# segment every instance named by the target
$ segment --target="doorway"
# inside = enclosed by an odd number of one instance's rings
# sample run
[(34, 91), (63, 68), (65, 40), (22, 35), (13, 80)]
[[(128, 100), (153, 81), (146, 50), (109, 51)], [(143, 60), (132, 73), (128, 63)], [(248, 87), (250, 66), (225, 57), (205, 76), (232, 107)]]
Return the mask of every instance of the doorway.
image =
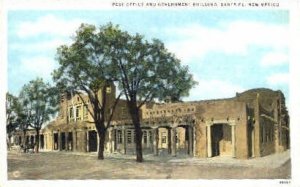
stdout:
[(212, 129), (211, 133), (212, 147), (212, 157), (217, 156), (219, 156), (232, 155), (232, 151), (231, 132), (231, 126), (230, 126), (227, 124), (215, 124), (211, 127)]
[(89, 148), (89, 152), (96, 152), (97, 150), (97, 144), (98, 146), (97, 137), (97, 133), (94, 129), (93, 131), (88, 131), (88, 141), (89, 139), (88, 144)]

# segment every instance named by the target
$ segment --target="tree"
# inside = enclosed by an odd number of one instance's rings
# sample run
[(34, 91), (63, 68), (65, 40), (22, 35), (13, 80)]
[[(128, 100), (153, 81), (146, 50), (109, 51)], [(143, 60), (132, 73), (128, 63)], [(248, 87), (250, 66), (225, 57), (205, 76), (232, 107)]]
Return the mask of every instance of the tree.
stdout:
[(53, 78), (61, 92), (67, 91), (71, 91), (79, 96), (84, 105), (88, 105), (80, 93), (85, 93), (89, 99), (92, 110), (88, 107), (87, 109), (93, 120), (92, 122), (86, 121), (95, 124), (100, 142), (99, 143), (98, 159), (104, 159), (104, 149), (106, 132), (110, 125), (114, 112), (116, 106), (121, 95), (121, 94), (112, 102), (107, 101), (108, 96), (106, 90), (115, 80), (111, 67), (105, 52), (107, 47), (105, 39), (102, 32), (103, 28), (97, 30), (95, 26), (86, 24), (82, 24), (75, 34), (77, 35), (73, 38), (73, 42), (70, 46), (64, 45), (60, 46), (57, 51), (57, 59), (60, 65), (58, 69), (53, 72)]
[[(10, 139), (12, 135), (12, 133), (16, 131), (17, 129), (21, 131), (22, 131), (23, 137), (23, 142), (20, 142), (24, 148), (26, 144), (26, 139), (25, 139), (28, 128), (30, 123), (29, 119), (30, 119), (28, 112), (24, 108), (19, 97), (17, 97), (7, 92), (6, 97), (6, 117), (8, 141), (8, 148), (10, 145)], [(24, 149), (24, 153), (26, 150)]]
[(174, 101), (178, 101), (183, 96), (187, 96), (189, 91), (196, 83), (193, 79), (192, 75), (188, 72), (188, 67), (181, 65), (180, 60), (167, 50), (162, 42), (158, 39), (154, 39), (150, 42), (146, 40), (141, 34), (131, 35), (127, 32), (121, 30), (116, 26), (109, 24), (105, 29), (105, 35), (109, 45), (108, 50), (109, 55), (113, 68), (116, 72), (119, 83), (119, 88), (124, 92), (131, 117), (136, 133), (136, 162), (143, 162), (142, 147), (142, 135), (140, 117), (140, 108), (146, 103), (154, 100), (155, 99), (162, 101), (169, 97)]
[(8, 149), (10, 149), (11, 144), (11, 140), (12, 134), (16, 129), (18, 125), (17, 123), (18, 115), (17, 113), (18, 105), (17, 101), (18, 103), (17, 97), (16, 97), (9, 93), (6, 93), (6, 125), (7, 141)]
[(55, 88), (50, 86), (48, 83), (44, 83), (41, 77), (31, 81), (27, 84), (24, 85), (21, 91), (19, 96), (22, 107), (22, 111), (23, 117), (20, 119), (24, 119), (23, 123), (25, 126), (28, 125), (36, 130), (36, 153), (40, 152), (39, 151), (39, 138), (40, 138), (39, 134), (43, 124), (49, 120), (55, 114), (57, 110), (58, 96), (57, 92)]

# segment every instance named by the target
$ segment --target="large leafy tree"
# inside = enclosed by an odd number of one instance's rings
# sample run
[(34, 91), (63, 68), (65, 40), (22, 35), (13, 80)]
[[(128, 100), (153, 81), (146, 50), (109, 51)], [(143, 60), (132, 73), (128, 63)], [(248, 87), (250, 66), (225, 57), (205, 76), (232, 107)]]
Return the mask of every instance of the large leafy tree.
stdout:
[(35, 129), (36, 133), (36, 153), (39, 153), (39, 148), (40, 134), (39, 134), (43, 124), (49, 120), (50, 120), (51, 116), (54, 116), (57, 110), (58, 102), (58, 95), (56, 89), (43, 81), (40, 77), (36, 79), (31, 81), (27, 84), (24, 85), (20, 93), (19, 99), (22, 106), (22, 118), (21, 116), (22, 121), (25, 126), (29, 125), (31, 127)]
[(94, 25), (82, 24), (79, 29), (78, 29), (71, 45), (63, 45), (58, 48), (57, 55), (57, 59), (60, 65), (58, 69), (53, 72), (53, 78), (62, 92), (67, 91), (77, 94), (85, 105), (88, 105), (80, 93), (85, 93), (89, 99), (90, 103), (92, 109), (88, 108), (88, 111), (92, 118), (97, 130), (99, 139), (100, 140), (99, 144), (98, 159), (104, 159), (104, 149), (106, 132), (110, 125), (114, 112), (116, 106), (121, 94), (112, 102), (107, 102), (107, 93), (106, 88), (110, 86), (115, 80), (115, 75), (112, 71), (111, 64), (105, 52), (108, 46), (102, 31), (104, 28), (97, 29)]
[(18, 102), (17, 97), (9, 93), (6, 93), (6, 126), (7, 142), (8, 148), (10, 148), (11, 142), (12, 133), (15, 131), (18, 126), (17, 119), (18, 121)]
[(170, 97), (172, 101), (178, 101), (183, 96), (187, 96), (189, 91), (196, 83), (189, 72), (188, 67), (182, 65), (176, 57), (166, 49), (163, 43), (157, 39), (150, 41), (145, 40), (143, 36), (139, 34), (133, 35), (121, 30), (117, 27), (110, 24), (105, 27), (104, 34), (107, 40), (109, 57), (118, 79), (119, 83), (119, 88), (124, 91), (131, 117), (136, 133), (136, 162), (143, 162), (142, 147), (142, 135), (140, 117), (140, 108), (147, 102), (153, 101), (155, 99), (162, 101)]

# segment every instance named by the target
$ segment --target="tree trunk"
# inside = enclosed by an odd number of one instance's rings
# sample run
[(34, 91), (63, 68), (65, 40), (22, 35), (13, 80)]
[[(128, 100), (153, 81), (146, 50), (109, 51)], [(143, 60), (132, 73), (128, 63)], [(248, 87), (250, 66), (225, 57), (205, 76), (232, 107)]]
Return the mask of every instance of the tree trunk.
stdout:
[(142, 132), (139, 122), (137, 126), (137, 124), (135, 125), (136, 137), (136, 161), (139, 162), (143, 162), (142, 141)]
[(100, 160), (104, 160), (104, 152), (105, 138), (106, 132), (105, 130), (102, 130), (98, 131), (98, 136), (100, 141), (99, 142), (98, 159)]
[(131, 103), (129, 107), (130, 107), (130, 112), (132, 119), (133, 124), (135, 128), (136, 135), (136, 161), (139, 162), (143, 162), (142, 142), (142, 132), (140, 124), (139, 111), (138, 107), (137, 107), (136, 103)]
[(39, 130), (37, 127), (36, 132), (36, 138), (35, 147), (36, 145), (35, 149), (35, 153), (39, 153), (39, 141), (40, 137), (39, 134)]

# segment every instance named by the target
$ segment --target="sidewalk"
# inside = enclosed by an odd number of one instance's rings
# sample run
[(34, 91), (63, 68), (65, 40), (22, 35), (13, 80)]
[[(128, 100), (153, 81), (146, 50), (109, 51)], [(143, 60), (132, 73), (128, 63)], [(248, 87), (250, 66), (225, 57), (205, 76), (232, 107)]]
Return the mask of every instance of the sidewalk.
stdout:
[(278, 153), (262, 157), (247, 159), (248, 160), (237, 159), (229, 157), (222, 157), (202, 158), (197, 158), (177, 159), (173, 159), (168, 162), (175, 163), (185, 165), (205, 165), (226, 166), (245, 167), (266, 168), (270, 168), (274, 169), (280, 167), (290, 159), (290, 150), (288, 150), (281, 153)]
[[(278, 153), (262, 157), (253, 158), (247, 159), (239, 159), (228, 157), (221, 157), (203, 158), (191, 157), (187, 155), (182, 155), (180, 154), (175, 157), (168, 155), (155, 156), (152, 154), (144, 154), (145, 161), (156, 162), (158, 161), (168, 163), (179, 165), (190, 165), (213, 166), (217, 166), (224, 167), (222, 166), (233, 167), (245, 167), (266, 168), (270, 168), (274, 169), (280, 167), (290, 159), (290, 149), (281, 153)], [(130, 161), (130, 160), (135, 161), (136, 156), (132, 154), (125, 155), (120, 153), (113, 153), (109, 154), (105, 153), (105, 158), (114, 159), (118, 159), (116, 160), (122, 159)], [(78, 152), (58, 152), (60, 153), (86, 156), (97, 157), (97, 152), (88, 153)]]

